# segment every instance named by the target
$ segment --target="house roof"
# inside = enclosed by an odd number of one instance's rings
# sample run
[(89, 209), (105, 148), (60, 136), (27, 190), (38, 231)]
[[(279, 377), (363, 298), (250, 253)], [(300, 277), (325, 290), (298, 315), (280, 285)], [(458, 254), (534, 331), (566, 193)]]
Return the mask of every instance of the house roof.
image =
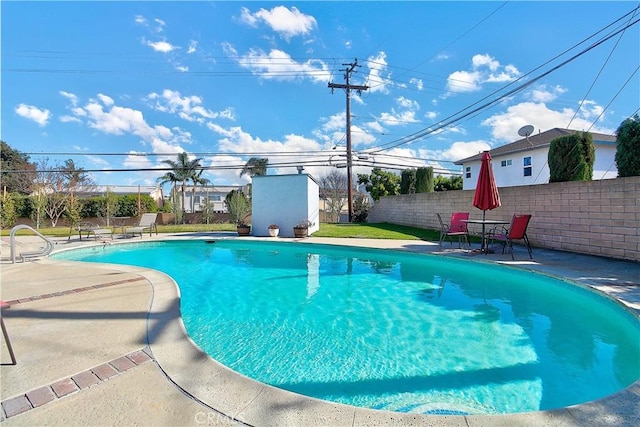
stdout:
[[(551, 141), (557, 138), (571, 135), (577, 133), (581, 133), (582, 131), (558, 128), (554, 128), (547, 131), (533, 135), (528, 138), (524, 138), (509, 144), (506, 144), (490, 150), (492, 157), (523, 151), (535, 147), (549, 146)], [(616, 136), (612, 135), (590, 132), (593, 138), (594, 142), (601, 142), (616, 143)], [(453, 163), (457, 165), (461, 165), (465, 163), (481, 160), (482, 152), (475, 155), (455, 162)]]

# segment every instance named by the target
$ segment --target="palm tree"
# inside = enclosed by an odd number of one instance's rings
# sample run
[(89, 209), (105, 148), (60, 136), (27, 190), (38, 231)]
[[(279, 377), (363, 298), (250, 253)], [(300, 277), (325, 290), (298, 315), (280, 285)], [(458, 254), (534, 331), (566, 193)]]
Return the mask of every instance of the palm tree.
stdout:
[(191, 205), (191, 211), (194, 212), (194, 208), (196, 188), (198, 185), (205, 186), (210, 183), (210, 180), (202, 177), (204, 169), (199, 169), (198, 172), (194, 171), (193, 175), (190, 178), (193, 184), (192, 190)]
[(201, 168), (201, 158), (190, 160), (187, 153), (185, 152), (178, 154), (176, 161), (172, 160), (165, 160), (162, 162), (170, 166), (171, 170), (157, 179), (162, 184), (169, 182), (173, 184), (174, 194), (179, 181), (181, 184), (181, 194), (182, 198), (181, 203), (181, 210), (182, 220), (184, 223), (185, 217), (185, 188), (187, 181), (191, 179), (197, 169)]
[(247, 162), (243, 168), (240, 173), (240, 177), (246, 174), (250, 176), (259, 176), (266, 175), (267, 171), (268, 163), (268, 158), (263, 158), (251, 157)]

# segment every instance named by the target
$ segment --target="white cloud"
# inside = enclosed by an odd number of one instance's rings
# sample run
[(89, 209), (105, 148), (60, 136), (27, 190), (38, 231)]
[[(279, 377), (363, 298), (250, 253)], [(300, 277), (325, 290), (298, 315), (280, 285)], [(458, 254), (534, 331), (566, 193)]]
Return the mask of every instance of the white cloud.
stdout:
[(157, 31), (160, 32), (161, 32), (166, 24), (167, 23), (163, 20), (155, 17), (154, 22), (159, 25), (157, 25)]
[(209, 110), (203, 107), (201, 98), (197, 96), (182, 96), (180, 92), (166, 89), (161, 94), (152, 93), (147, 96), (147, 101), (154, 102), (150, 105), (154, 110), (178, 115), (182, 119), (193, 122), (203, 123), (205, 119), (223, 118), (233, 120), (235, 119), (233, 110), (229, 108), (219, 112)]
[(110, 97), (101, 93), (97, 95), (98, 99), (102, 102), (103, 105), (107, 106), (111, 106), (114, 104), (114, 100)]
[(109, 162), (102, 158), (95, 156), (91, 155), (87, 155), (86, 157), (85, 155), (85, 159), (94, 164), (102, 167), (106, 167), (110, 165)]
[(488, 67), (490, 71), (495, 72), (499, 67), (500, 63), (490, 56), (485, 54), (484, 55), (479, 54), (472, 56), (472, 65), (475, 70), (482, 67)]
[(419, 109), (419, 105), (417, 101), (411, 100), (402, 96), (401, 96), (396, 99), (396, 103), (401, 107), (409, 109), (417, 110)]
[(277, 6), (269, 10), (262, 8), (253, 14), (245, 6), (241, 10), (241, 21), (248, 25), (255, 27), (261, 22), (266, 23), (272, 30), (280, 35), (283, 39), (288, 40), (295, 36), (309, 34), (317, 25), (316, 19), (310, 15), (306, 15), (301, 12), (295, 7), (289, 9), (284, 6)]
[(20, 116), (24, 118), (35, 122), (42, 127), (46, 126), (48, 122), (51, 117), (51, 112), (47, 109), (40, 109), (34, 106), (29, 105), (22, 103), (15, 108), (15, 112)]
[(73, 106), (76, 106), (78, 102), (78, 97), (74, 94), (69, 92), (63, 91), (59, 91), (59, 94), (66, 98), (70, 101)]
[(73, 122), (78, 123), (82, 123), (82, 122), (79, 118), (67, 115), (65, 115), (59, 117), (59, 121), (64, 123)]
[(342, 130), (344, 134), (346, 116), (346, 112), (342, 112), (333, 115), (326, 119), (325, 123), (322, 126), (322, 130), (329, 131)]
[(568, 128), (578, 130), (589, 130), (596, 132), (612, 134), (615, 130), (593, 125), (593, 120), (602, 110), (601, 106), (590, 101), (583, 106), (574, 119), (575, 110), (568, 108), (553, 110), (543, 103), (526, 102), (511, 106), (504, 112), (496, 114), (483, 121), (482, 125), (492, 128), (491, 133), (496, 140), (506, 143), (515, 141), (521, 138), (516, 132), (524, 125), (533, 125), (536, 131), (544, 131), (554, 128)]
[(158, 18), (154, 18), (153, 21), (156, 25), (154, 28), (151, 28), (149, 21), (145, 16), (141, 15), (134, 15), (134, 21), (135, 23), (144, 27), (155, 33), (162, 33), (166, 24), (164, 20)]
[(81, 107), (73, 107), (75, 108), (71, 108), (71, 111), (75, 116), (84, 117), (87, 115), (86, 111)]
[(604, 108), (596, 103), (595, 101), (589, 100), (584, 100), (580, 106), (579, 111), (584, 119), (592, 120), (597, 118), (604, 113)]
[[(433, 150), (423, 149), (419, 150), (420, 157), (427, 158), (441, 159), (442, 160), (456, 161), (473, 156), (486, 150), (490, 150), (492, 146), (489, 142), (482, 140), (477, 140), (475, 141), (457, 141), (452, 143), (448, 148), (441, 150)], [(456, 168), (458, 167), (450, 164), (444, 164), (446, 169)]]
[[(221, 137), (218, 141), (219, 150), (238, 156), (244, 153), (252, 153), (251, 157), (260, 156), (255, 153), (301, 153), (326, 149), (328, 148), (316, 140), (304, 136), (293, 134), (286, 134), (282, 140), (263, 140), (248, 133), (239, 126), (226, 128), (214, 123), (207, 123), (208, 128)], [(275, 173), (294, 173), (296, 165), (311, 161), (318, 161), (317, 156), (297, 154), (282, 154), (277, 156), (272, 156), (269, 160), (269, 164)], [(323, 168), (309, 167), (305, 166), (305, 170), (312, 174), (323, 174)], [(248, 158), (240, 162), (235, 161), (235, 165), (243, 165)], [(216, 156), (216, 164), (218, 164), (218, 156)], [(356, 143), (354, 136), (354, 144)]]
[(474, 92), (481, 89), (481, 85), (482, 75), (478, 72), (457, 71), (450, 74), (447, 80), (447, 90), (450, 92), (460, 93), (467, 92)]
[(546, 85), (542, 85), (535, 88), (528, 93), (527, 96), (531, 101), (544, 103), (556, 100), (558, 96), (566, 92), (566, 89), (561, 86), (557, 85), (550, 88), (549, 89)]
[(329, 77), (328, 66), (323, 61), (315, 59), (310, 59), (301, 63), (294, 60), (290, 55), (283, 51), (278, 49), (272, 49), (268, 54), (260, 49), (251, 49), (246, 55), (238, 55), (237, 51), (229, 44), (224, 44), (223, 47), (228, 56), (237, 61), (238, 65), (249, 70), (254, 74), (264, 79), (285, 80), (295, 80), (303, 78), (308, 78), (313, 81), (323, 83), (329, 81)]
[(145, 40), (143, 40), (143, 44), (144, 44), (150, 47), (154, 50), (158, 52), (167, 53), (171, 52), (177, 49), (177, 47), (166, 41), (161, 41), (153, 42)]
[(424, 84), (422, 79), (412, 78), (410, 80), (410, 84), (414, 85), (418, 90), (423, 90)]
[(391, 85), (390, 74), (386, 71), (388, 65), (385, 52), (379, 52), (377, 56), (372, 56), (367, 59), (367, 66), (369, 69), (369, 74), (366, 79), (369, 87), (368, 92), (372, 93), (379, 92), (386, 94), (390, 92), (387, 85)]
[(187, 50), (187, 54), (191, 54), (196, 52), (197, 48), (198, 42), (194, 40), (190, 40), (189, 43), (189, 45)]
[(191, 143), (192, 135), (178, 127), (174, 127), (170, 129), (163, 125), (151, 126), (147, 123), (141, 111), (112, 104), (112, 98), (103, 94), (98, 94), (96, 99), (91, 99), (82, 107), (76, 107), (71, 109), (75, 117), (69, 117), (64, 121), (75, 121), (80, 122), (80, 118), (84, 118), (89, 127), (110, 135), (133, 135), (141, 138), (143, 144), (149, 145), (154, 153), (179, 152), (184, 151), (178, 144)]
[(484, 83), (503, 83), (513, 81), (522, 75), (515, 66), (511, 64), (502, 67), (499, 62), (489, 55), (485, 54), (478, 54), (473, 56), (471, 62), (472, 66), (472, 70), (465, 70), (455, 71), (448, 76), (447, 83), (447, 88), (448, 94), (455, 93), (460, 93), (473, 92), (481, 90)]

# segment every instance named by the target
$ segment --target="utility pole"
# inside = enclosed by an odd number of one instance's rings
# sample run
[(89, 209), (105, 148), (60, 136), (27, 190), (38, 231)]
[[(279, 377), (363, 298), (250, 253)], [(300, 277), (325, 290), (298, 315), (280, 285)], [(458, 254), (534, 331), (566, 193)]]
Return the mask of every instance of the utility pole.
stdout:
[(349, 68), (340, 71), (345, 71), (344, 77), (347, 84), (338, 84), (329, 82), (327, 86), (333, 90), (337, 88), (341, 89), (345, 89), (346, 95), (346, 134), (347, 168), (347, 175), (348, 185), (347, 189), (348, 201), (348, 220), (351, 224), (353, 213), (353, 193), (352, 170), (351, 128), (351, 115), (350, 111), (351, 99), (351, 90), (356, 90), (360, 94), (363, 90), (367, 90), (369, 87), (365, 85), (350, 85), (350, 75), (354, 72), (356, 67), (359, 67), (356, 57), (353, 63), (341, 64)]

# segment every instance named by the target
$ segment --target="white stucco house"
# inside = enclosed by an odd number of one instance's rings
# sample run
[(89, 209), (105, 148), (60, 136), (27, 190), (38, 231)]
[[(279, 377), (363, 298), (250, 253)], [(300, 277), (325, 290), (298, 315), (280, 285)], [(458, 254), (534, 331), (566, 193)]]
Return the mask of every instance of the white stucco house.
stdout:
[[(498, 187), (544, 184), (549, 182), (550, 172), (547, 160), (551, 141), (556, 138), (570, 135), (582, 131), (554, 128), (490, 150), (494, 175)], [(616, 178), (618, 174), (615, 162), (616, 144), (616, 136), (591, 132), (595, 149), (595, 156), (593, 180)], [(454, 162), (462, 166), (463, 180), (463, 190), (474, 189), (477, 184), (478, 174), (480, 169), (482, 153)]]
[[(246, 186), (223, 186), (217, 185), (215, 186), (185, 186), (185, 211), (188, 213), (199, 212), (203, 211), (205, 204), (208, 202), (209, 207), (216, 213), (229, 213), (224, 202), (227, 194), (234, 190), (240, 190), (247, 194), (248, 192)], [(181, 205), (181, 185), (176, 186), (177, 196)]]

